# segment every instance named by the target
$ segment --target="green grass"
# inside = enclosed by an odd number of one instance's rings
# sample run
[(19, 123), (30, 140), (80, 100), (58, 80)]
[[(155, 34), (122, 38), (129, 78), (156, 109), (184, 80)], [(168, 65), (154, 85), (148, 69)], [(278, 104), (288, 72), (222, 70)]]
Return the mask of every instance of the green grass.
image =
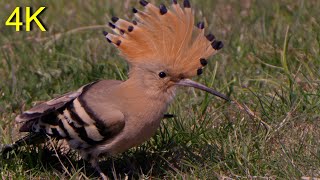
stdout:
[[(320, 177), (320, 23), (320, 0), (281, 0), (277, 1), (257, 0), (193, 0), (192, 4), (196, 9), (197, 20), (204, 16), (210, 30), (225, 43), (223, 50), (212, 58), (204, 74), (196, 80), (214, 88), (246, 104), (258, 117), (253, 118), (233, 105), (199, 91), (191, 89), (182, 89), (168, 112), (176, 114), (177, 118), (164, 120), (156, 136), (141, 146), (111, 159), (103, 159), (101, 165), (110, 177), (124, 178), (128, 175), (136, 178), (199, 179), (238, 178), (254, 178), (299, 179), (304, 176), (311, 177)], [(136, 1), (118, 1), (114, 0), (69, 2), (60, 0), (52, 1), (1, 1), (0, 22), (0, 144), (10, 143), (22, 136), (14, 119), (22, 110), (26, 110), (37, 102), (47, 100), (65, 92), (75, 90), (84, 84), (99, 79), (126, 79), (127, 65), (117, 54), (116, 49), (108, 44), (100, 32), (109, 29), (105, 25), (113, 14), (123, 18), (132, 18), (130, 7), (140, 7)], [(53, 151), (45, 149), (28, 148), (14, 155), (10, 160), (0, 159), (0, 174), (3, 179), (27, 179), (94, 178), (98, 177), (88, 165), (77, 158), (77, 154), (60, 155), (61, 164)], [(35, 26), (32, 32), (15, 32), (13, 27), (5, 27), (4, 23), (15, 6), (29, 6), (37, 8), (43, 5), (48, 9), (40, 16), (48, 28), (48, 32), (40, 32)]]

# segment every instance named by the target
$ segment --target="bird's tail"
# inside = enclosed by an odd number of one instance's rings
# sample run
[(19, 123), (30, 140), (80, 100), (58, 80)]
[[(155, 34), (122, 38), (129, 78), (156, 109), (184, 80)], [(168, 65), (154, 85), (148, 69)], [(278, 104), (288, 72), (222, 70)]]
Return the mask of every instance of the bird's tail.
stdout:
[(18, 140), (12, 144), (4, 145), (3, 148), (0, 149), (0, 153), (2, 154), (3, 158), (6, 158), (9, 153), (15, 151), (16, 151), (20, 148), (19, 147), (27, 145), (36, 144), (44, 142), (48, 137), (43, 133), (34, 133), (32, 132), (22, 138)]

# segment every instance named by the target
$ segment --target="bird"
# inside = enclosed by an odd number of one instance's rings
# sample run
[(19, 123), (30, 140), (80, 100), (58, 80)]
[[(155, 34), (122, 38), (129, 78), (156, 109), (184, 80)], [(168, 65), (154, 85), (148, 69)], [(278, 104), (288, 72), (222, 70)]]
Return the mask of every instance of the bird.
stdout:
[(160, 125), (161, 121), (166, 114), (169, 105), (173, 102), (177, 89), (181, 87), (191, 87), (205, 91), (230, 102), (230, 98), (217, 91), (190, 79), (202, 74), (204, 68), (208, 63), (208, 58), (217, 53), (223, 46), (222, 41), (217, 40), (213, 33), (206, 33), (204, 22), (195, 23), (195, 16), (189, 0), (183, 0), (182, 6), (177, 0), (173, 0), (168, 9), (163, 3), (157, 6), (145, 0), (140, 0), (143, 9), (139, 10), (133, 7), (132, 11), (134, 16), (133, 20), (126, 20), (116, 17), (112, 17), (108, 25), (111, 32), (103, 31), (104, 36), (108, 42), (114, 46), (129, 65), (128, 79), (124, 81), (116, 80), (100, 80), (87, 84), (76, 90), (37, 105), (17, 116), (14, 120), (21, 125), (20, 132), (28, 132), (26, 136), (3, 148), (3, 155), (25, 145), (46, 141), (47, 137), (66, 140), (71, 149), (78, 151), (82, 158), (90, 163), (103, 179), (108, 179), (99, 166), (99, 157), (104, 156), (113, 156), (143, 143), (151, 138), (156, 132)]

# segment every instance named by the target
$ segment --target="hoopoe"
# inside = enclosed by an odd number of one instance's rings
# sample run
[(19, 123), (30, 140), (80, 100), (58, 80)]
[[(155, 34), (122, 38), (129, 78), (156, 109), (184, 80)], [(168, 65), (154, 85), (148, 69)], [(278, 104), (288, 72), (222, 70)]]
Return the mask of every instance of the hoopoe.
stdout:
[(188, 86), (203, 90), (230, 102), (228, 97), (216, 91), (189, 79), (197, 75), (201, 75), (204, 67), (207, 63), (207, 58), (214, 54), (223, 47), (223, 43), (217, 40), (213, 34), (205, 34), (203, 21), (194, 26), (194, 16), (188, 0), (184, 0), (182, 7), (174, 0), (170, 9), (162, 4), (158, 7), (144, 0), (139, 1), (144, 8), (143, 12), (133, 8), (135, 20), (130, 22), (113, 16), (109, 25), (114, 33), (104, 32), (105, 38), (118, 49), (121, 55), (126, 59), (130, 66), (128, 80), (124, 81), (112, 80), (101, 80), (86, 85), (77, 90), (38, 105), (16, 117), (16, 122), (23, 123), (19, 132), (29, 132), (29, 135), (4, 148), (5, 153), (18, 147), (49, 136), (58, 139), (65, 139), (71, 148), (79, 151), (83, 159), (87, 159), (103, 178), (107, 178), (98, 166), (98, 158), (103, 155), (110, 156), (120, 153), (143, 143), (155, 134), (166, 111), (168, 106), (172, 101), (178, 86)]

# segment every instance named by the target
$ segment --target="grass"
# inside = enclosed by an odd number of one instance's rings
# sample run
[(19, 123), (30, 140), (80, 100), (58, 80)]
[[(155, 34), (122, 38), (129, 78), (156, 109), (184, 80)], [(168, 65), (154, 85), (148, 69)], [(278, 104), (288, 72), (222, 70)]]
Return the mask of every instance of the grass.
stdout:
[[(102, 159), (101, 165), (110, 177), (124, 178), (127, 176), (137, 178), (174, 179), (217, 179), (222, 178), (247, 179), (299, 179), (303, 177), (320, 177), (320, 50), (320, 0), (292, 0), (267, 1), (243, 0), (239, 1), (227, 0), (193, 0), (192, 4), (196, 9), (197, 20), (204, 16), (211, 31), (224, 42), (225, 46), (221, 52), (210, 59), (210, 63), (202, 76), (196, 79), (244, 103), (259, 117), (253, 118), (233, 105), (201, 92), (190, 89), (182, 89), (168, 112), (176, 114), (177, 118), (164, 120), (157, 134), (150, 140), (141, 146), (111, 159)], [(126, 79), (127, 65), (117, 54), (116, 50), (106, 42), (100, 31), (108, 29), (105, 25), (113, 14), (123, 18), (131, 18), (130, 6), (139, 6), (136, 1), (118, 1), (114, 0), (65, 2), (61, 0), (51, 1), (23, 1), (15, 2), (6, 0), (0, 2), (3, 9), (0, 14), (0, 144), (10, 143), (22, 136), (14, 119), (22, 110), (26, 110), (36, 103), (76, 89), (89, 82), (99, 79)], [(56, 158), (55, 152), (48, 148), (27, 148), (16, 154), (8, 160), (0, 159), (0, 173), (3, 179), (37, 179), (41, 178), (54, 179), (67, 178), (73, 179), (98, 177), (88, 165), (79, 159), (76, 153), (70, 153)], [(48, 28), (48, 32), (40, 32), (35, 26), (32, 32), (15, 32), (13, 27), (5, 27), (4, 22), (16, 6), (48, 7), (40, 17)]]

